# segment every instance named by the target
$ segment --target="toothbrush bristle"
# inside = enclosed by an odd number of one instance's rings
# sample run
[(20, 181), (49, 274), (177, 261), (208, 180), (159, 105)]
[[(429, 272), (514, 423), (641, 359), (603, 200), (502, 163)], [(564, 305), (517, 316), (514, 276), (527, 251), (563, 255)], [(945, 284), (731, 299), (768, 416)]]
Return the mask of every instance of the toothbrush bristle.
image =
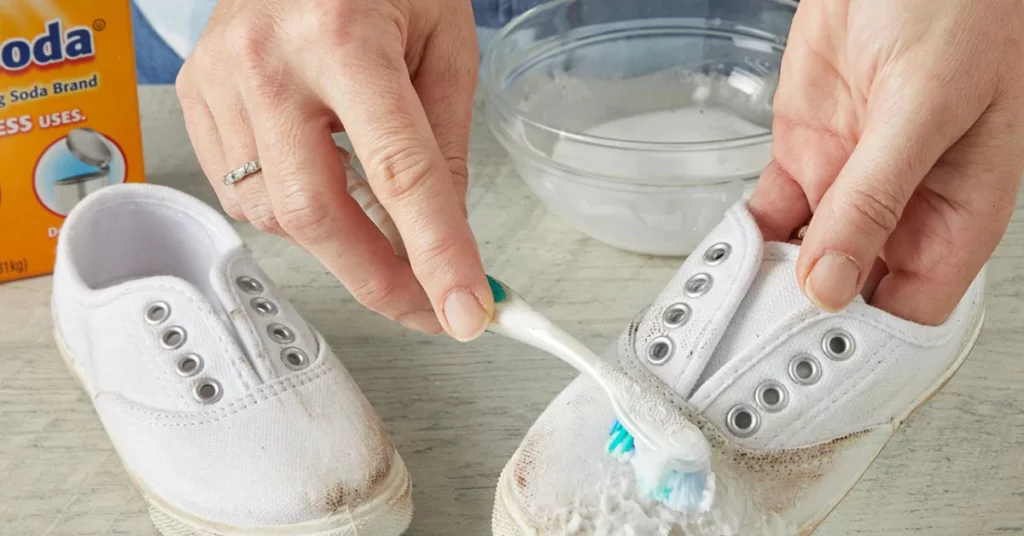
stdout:
[[(656, 482), (648, 482), (639, 477), (641, 489), (645, 494), (674, 510), (682, 512), (705, 511), (710, 508), (714, 492), (714, 475), (708, 472), (683, 472), (673, 469), (664, 468)], [(622, 462), (636, 461), (635, 457), (641, 455), (636, 450), (632, 434), (616, 419), (609, 430), (609, 439), (606, 446), (607, 452)]]
[(609, 434), (609, 439), (606, 448), (608, 452), (614, 456), (627, 459), (631, 456), (635, 449), (634, 438), (621, 424), (618, 420), (615, 420)]
[(640, 478), (639, 483), (641, 491), (646, 495), (676, 511), (683, 512), (704, 512), (709, 509), (713, 501), (715, 489), (715, 481), (713, 473), (705, 472), (682, 472), (677, 470), (669, 469), (659, 475), (659, 480), (653, 483)]
[(676, 511), (686, 512), (701, 511), (707, 511), (712, 503), (714, 491), (714, 481), (712, 476), (704, 472), (692, 473), (694, 472), (684, 473), (673, 469), (662, 475), (661, 482), (656, 486), (647, 488), (648, 495)]

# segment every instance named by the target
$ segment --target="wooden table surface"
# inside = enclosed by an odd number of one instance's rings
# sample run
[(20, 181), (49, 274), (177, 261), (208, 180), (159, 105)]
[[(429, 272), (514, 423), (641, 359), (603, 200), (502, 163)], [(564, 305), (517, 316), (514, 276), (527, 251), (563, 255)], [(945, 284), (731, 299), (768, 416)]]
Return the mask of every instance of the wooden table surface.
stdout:
[[(487, 535), (497, 475), (534, 419), (575, 374), (560, 361), (518, 344), (493, 338), (470, 345), (412, 334), (361, 308), (313, 258), (283, 241), (237, 225), (261, 263), (303, 315), (323, 332), (384, 420), (413, 475), (416, 515), (409, 535)], [(819, 531), (818, 535), (903, 535), (956, 536), (1024, 534), (1024, 209), (1021, 196), (1010, 228), (990, 264), (987, 324), (971, 357), (944, 390), (911, 417), (863, 479)], [(52, 343), (49, 316), (50, 279), (46, 277), (0, 285), (0, 535), (154, 535), (141, 499), (130, 484), (88, 400), (65, 369)], [(546, 211), (516, 174), (477, 113), (471, 145), (469, 207), (486, 266), (592, 347), (601, 348), (612, 340), (632, 315), (655, 296), (682, 261), (641, 256), (615, 250), (580, 234)], [(145, 88), (141, 91), (149, 181), (174, 186), (216, 204), (191, 150), (171, 88)]]

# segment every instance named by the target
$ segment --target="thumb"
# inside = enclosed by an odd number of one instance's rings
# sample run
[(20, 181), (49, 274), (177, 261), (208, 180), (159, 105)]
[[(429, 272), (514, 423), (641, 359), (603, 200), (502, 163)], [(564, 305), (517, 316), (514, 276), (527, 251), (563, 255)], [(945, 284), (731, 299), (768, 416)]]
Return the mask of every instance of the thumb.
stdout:
[(825, 193), (812, 218), (803, 242), (797, 266), (797, 278), (808, 298), (823, 310), (837, 311), (847, 306), (862, 289), (883, 247), (901, 219), (903, 211), (918, 185), (942, 155), (977, 120), (985, 106), (975, 104), (972, 99), (938, 95), (921, 84), (918, 91), (905, 86), (894, 91), (880, 91), (880, 102), (869, 105), (867, 121), (859, 142), (832, 185)]

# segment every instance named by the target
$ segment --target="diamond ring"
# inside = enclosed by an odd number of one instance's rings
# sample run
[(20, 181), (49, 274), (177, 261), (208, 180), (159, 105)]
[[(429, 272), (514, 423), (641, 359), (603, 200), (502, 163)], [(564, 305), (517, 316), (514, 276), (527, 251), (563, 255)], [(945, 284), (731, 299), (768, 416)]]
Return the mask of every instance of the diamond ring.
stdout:
[(261, 169), (259, 162), (255, 160), (244, 163), (244, 165), (231, 171), (223, 177), (224, 184), (229, 186), (241, 181), (248, 177), (258, 173)]

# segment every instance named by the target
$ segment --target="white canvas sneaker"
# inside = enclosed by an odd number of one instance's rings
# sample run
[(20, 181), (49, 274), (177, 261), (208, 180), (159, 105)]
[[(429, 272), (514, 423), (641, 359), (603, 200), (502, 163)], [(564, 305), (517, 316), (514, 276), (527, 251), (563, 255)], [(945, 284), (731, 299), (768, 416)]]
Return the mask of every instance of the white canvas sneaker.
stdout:
[(388, 536), (403, 533), (412, 516), (410, 477), (377, 415), (319, 333), (307, 324), (262, 271), (231, 226), (210, 207), (185, 194), (161, 186), (134, 184), (108, 187), (85, 198), (66, 220), (59, 242), (52, 303), (56, 339), (67, 364), (87, 392), (127, 470), (147, 502), (155, 527), (165, 535), (216, 535), (239, 534), (345, 536)]
[(605, 453), (614, 414), (603, 392), (586, 377), (577, 378), (556, 398), (534, 424), (500, 476), (493, 516), (493, 533), (500, 536), (546, 534), (587, 535), (734, 535), (807, 534), (813, 531), (859, 479), (904, 419), (946, 383), (964, 360), (979, 333), (983, 318), (983, 274), (978, 277), (946, 324), (936, 327), (921, 326), (892, 316), (859, 300), (842, 312), (830, 315), (817, 309), (800, 292), (794, 274), (799, 245), (764, 242), (744, 203), (731, 208), (724, 220), (687, 261), (654, 303), (638, 315), (605, 357), (619, 362), (630, 374), (656, 379), (676, 405), (701, 427), (715, 451), (712, 463), (717, 479), (715, 506), (706, 514), (680, 514), (638, 494), (632, 467)]

